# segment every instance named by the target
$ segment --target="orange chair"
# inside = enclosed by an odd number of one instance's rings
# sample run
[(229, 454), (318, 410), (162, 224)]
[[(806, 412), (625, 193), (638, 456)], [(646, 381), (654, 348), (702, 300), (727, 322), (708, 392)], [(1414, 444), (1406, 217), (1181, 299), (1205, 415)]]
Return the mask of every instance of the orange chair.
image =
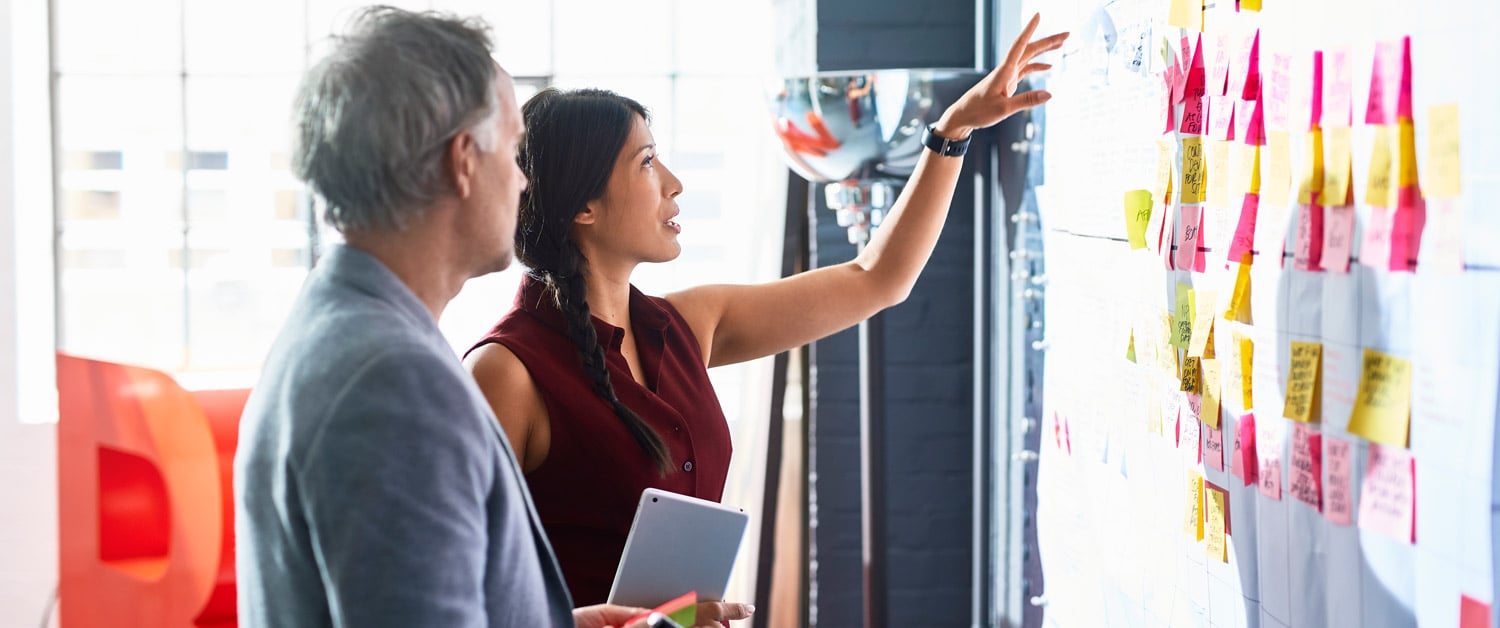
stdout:
[(236, 626), (235, 607), (231, 473), (238, 418), (249, 392), (244, 390), (188, 393), (162, 372), (59, 354), (57, 361), (60, 419), (58, 434), (60, 567), (59, 618), (62, 628)]

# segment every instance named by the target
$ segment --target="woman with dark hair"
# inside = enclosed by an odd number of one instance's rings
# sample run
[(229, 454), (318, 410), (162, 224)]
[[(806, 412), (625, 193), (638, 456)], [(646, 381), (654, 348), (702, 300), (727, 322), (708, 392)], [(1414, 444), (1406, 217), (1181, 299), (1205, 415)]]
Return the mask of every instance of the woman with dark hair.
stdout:
[[(507, 434), (577, 604), (605, 601), (643, 488), (654, 487), (716, 501), (720, 500), (731, 454), (729, 431), (705, 369), (767, 356), (830, 335), (905, 299), (932, 251), (945, 220), (963, 158), (926, 151), (890, 213), (858, 259), (755, 286), (705, 285), (660, 298), (643, 295), (630, 284), (631, 271), (642, 262), (666, 262), (679, 256), (676, 198), (684, 186), (657, 157), (644, 106), (603, 90), (560, 91), (549, 88), (522, 107), (527, 131), (519, 162), (531, 185), (521, 200), (515, 252), (529, 269), (511, 310), (465, 359)], [(946, 111), (930, 132), (953, 141), (1051, 98), (1044, 90), (1014, 94), (1019, 79), (1048, 67), (1030, 60), (1061, 45), (1066, 33), (1030, 42), (1039, 18), (1033, 17), (1004, 62)], [(748, 617), (749, 607), (718, 605), (724, 619)]]

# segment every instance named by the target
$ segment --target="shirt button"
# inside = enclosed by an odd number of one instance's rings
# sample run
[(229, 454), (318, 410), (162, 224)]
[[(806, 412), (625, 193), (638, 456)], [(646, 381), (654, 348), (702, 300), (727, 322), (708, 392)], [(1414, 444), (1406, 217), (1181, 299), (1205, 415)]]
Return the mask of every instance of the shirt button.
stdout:
[(679, 426), (673, 426), (674, 432), (681, 432), (681, 427)]
[(685, 472), (691, 472), (694, 466), (692, 461), (686, 461), (682, 467)]

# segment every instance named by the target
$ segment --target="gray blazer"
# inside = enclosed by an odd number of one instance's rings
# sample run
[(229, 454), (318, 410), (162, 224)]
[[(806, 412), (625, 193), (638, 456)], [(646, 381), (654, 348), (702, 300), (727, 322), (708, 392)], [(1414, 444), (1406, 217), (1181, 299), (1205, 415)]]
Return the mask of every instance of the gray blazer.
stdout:
[(330, 252), (313, 271), (270, 354), (242, 418), (234, 471), (239, 617), (244, 628), (359, 627), (512, 627), (573, 626), (570, 597), (513, 455), (490, 409), (424, 306), (388, 268), (365, 253), (343, 245)]

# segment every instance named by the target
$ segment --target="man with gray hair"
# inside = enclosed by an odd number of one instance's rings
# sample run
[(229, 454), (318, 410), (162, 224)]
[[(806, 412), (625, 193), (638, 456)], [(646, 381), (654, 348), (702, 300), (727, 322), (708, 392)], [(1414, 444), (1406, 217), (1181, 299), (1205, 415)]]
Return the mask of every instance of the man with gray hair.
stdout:
[(240, 623), (247, 628), (359, 627), (616, 626), (643, 609), (600, 606), (572, 611), (567, 589), (498, 421), (435, 323), (468, 278), (504, 269), (511, 259), (518, 198), (526, 184), (515, 158), (524, 131), (511, 80), (492, 59), (487, 27), (480, 21), (380, 7), (363, 11), (332, 53), (307, 73), (296, 103), (296, 172), (326, 203), (326, 218), (348, 242), (330, 251), (314, 269), (271, 352), (242, 419), (234, 472)]

